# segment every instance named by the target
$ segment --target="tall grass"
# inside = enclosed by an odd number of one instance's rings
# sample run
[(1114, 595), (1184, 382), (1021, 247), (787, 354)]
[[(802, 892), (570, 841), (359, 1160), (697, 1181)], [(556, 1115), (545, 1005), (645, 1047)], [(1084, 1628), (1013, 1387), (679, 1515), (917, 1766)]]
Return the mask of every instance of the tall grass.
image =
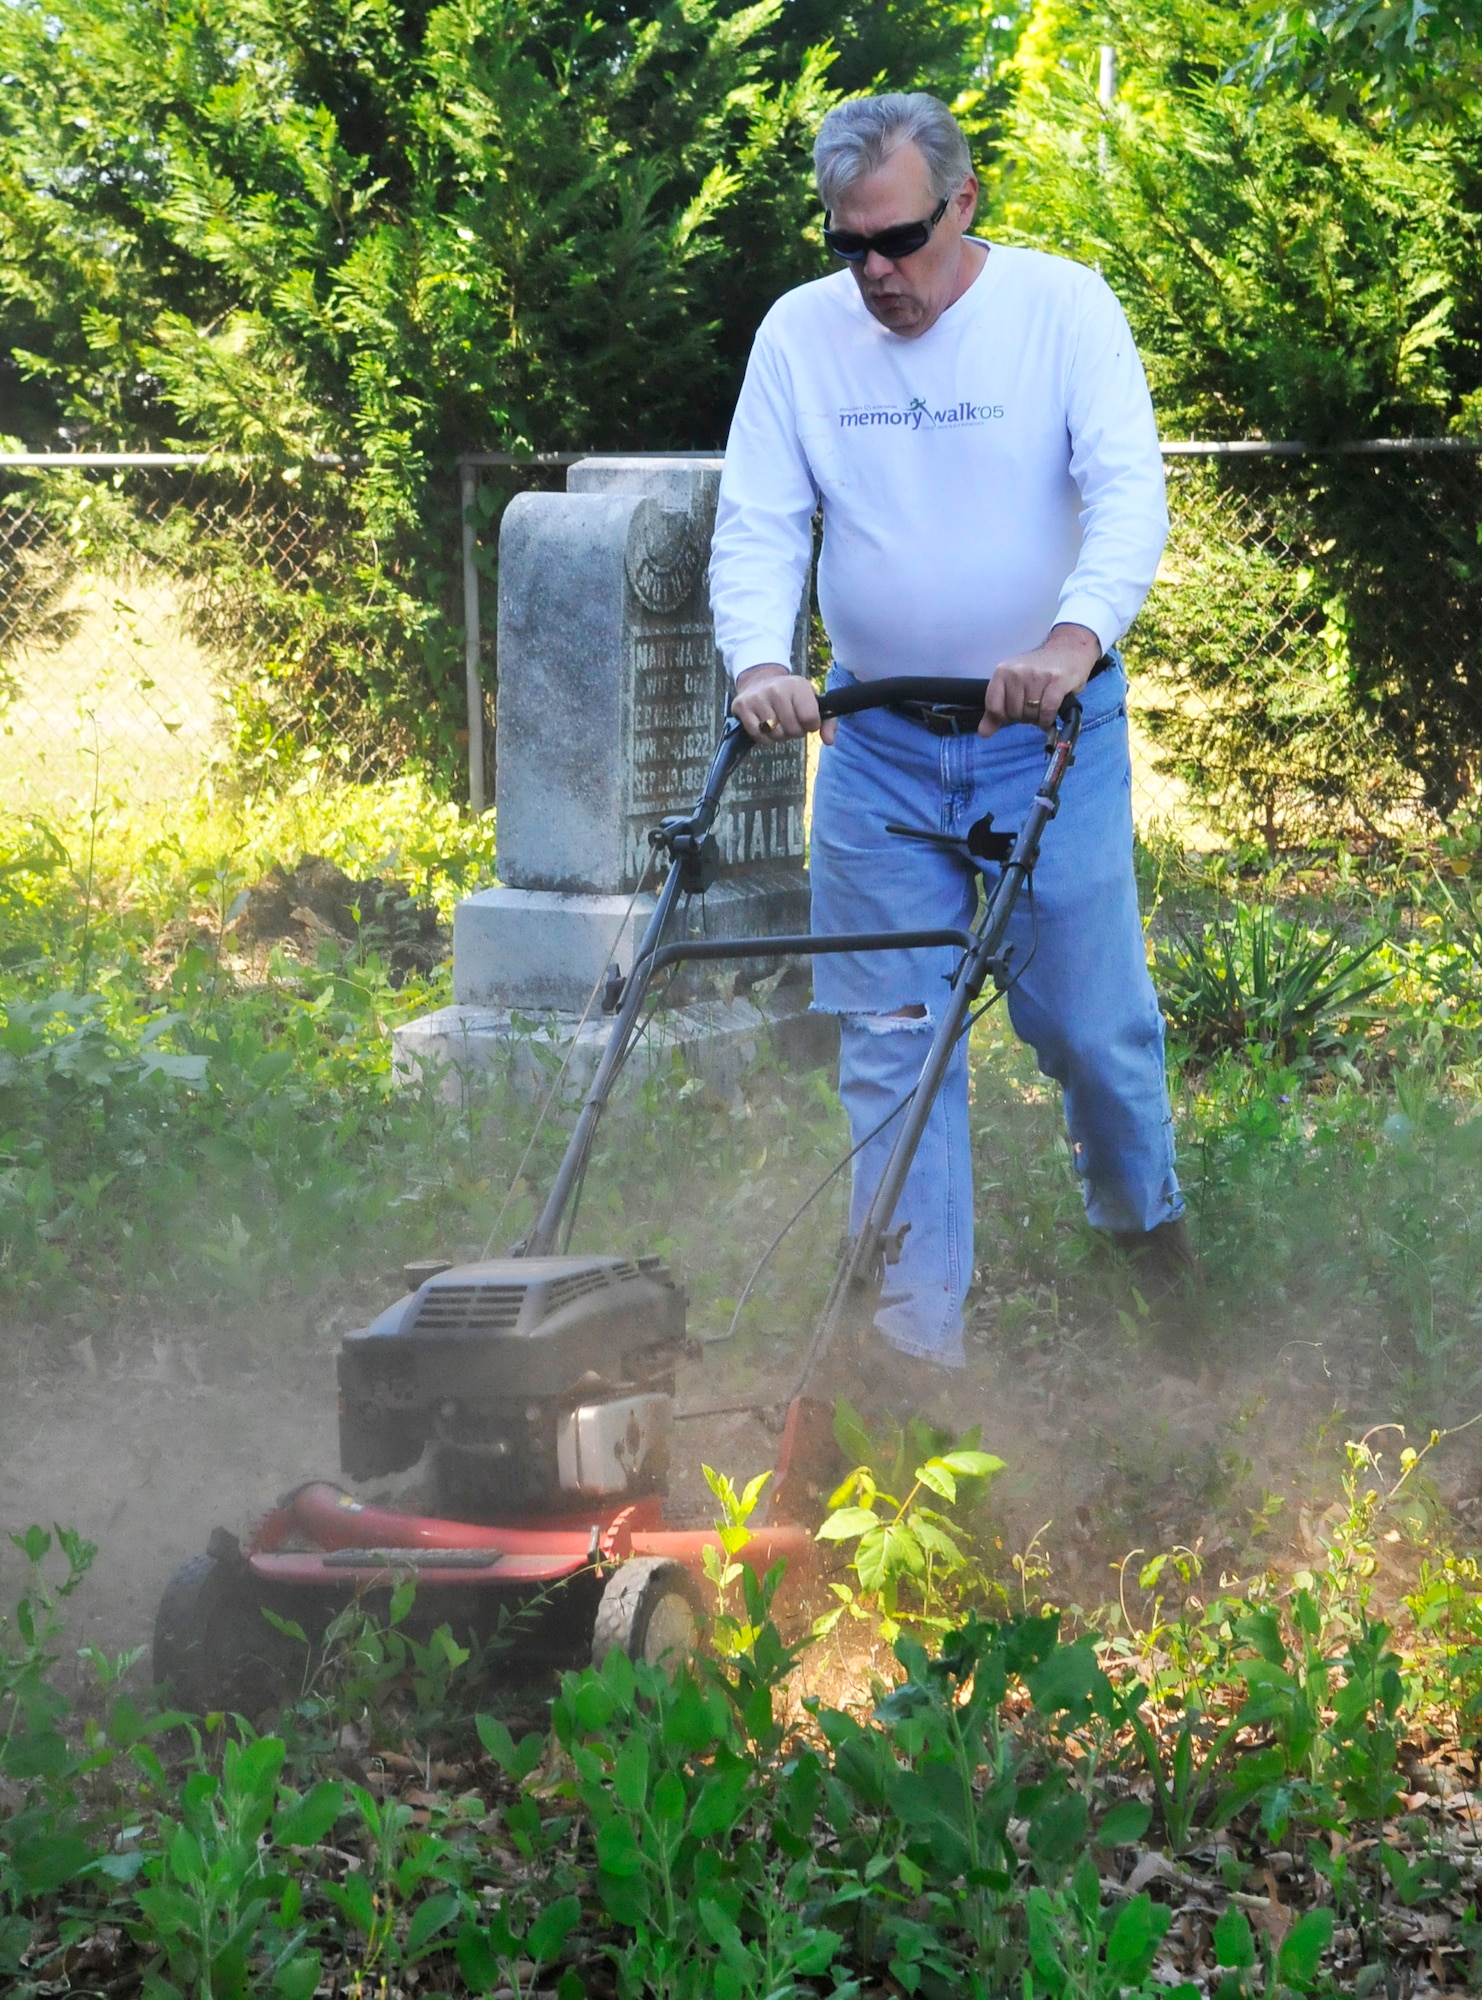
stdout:
[[(272, 802), (203, 797), (156, 827), (113, 799), (62, 822), (0, 821), (0, 1312), (33, 1354), (88, 1336), (122, 1345), (165, 1330), (257, 1351), (334, 1332), (387, 1297), (384, 1281), (407, 1257), (507, 1249), (527, 1223), (563, 1143), (562, 1119), (548, 1120), (517, 1183), (535, 1107), (498, 1086), (463, 1107), (392, 1074), (390, 1029), (448, 997), (447, 968), (397, 987), (371, 944), (323, 941), (309, 963), (282, 949), (252, 959), (235, 948), (230, 916), (265, 869), (318, 851), (357, 875), (390, 874), (443, 909), (492, 872), (490, 829), (403, 781), (344, 790), (308, 783)], [(1216, 1359), (1299, 1340), (1365, 1370), (1422, 1415), (1475, 1387), (1482, 1284), (1474, 1219), (1482, 1205), (1482, 1017), (1460, 879), (1441, 897), (1428, 859), (1366, 876), (1345, 858), (1245, 887), (1214, 862), (1163, 856), (1155, 932), (1211, 941), (1205, 974), (1265, 925), (1268, 998), (1296, 990), (1276, 961), (1304, 969), (1294, 1015), (1268, 1009), (1265, 1031), (1173, 1037), (1173, 1077), (1182, 1177), (1211, 1287), (1206, 1350)], [(702, 1338), (722, 1333), (760, 1252), (847, 1146), (840, 1104), (825, 1072), (787, 1072), (766, 1056), (728, 1097), (672, 1065), (636, 1065), (625, 1108), (605, 1126), (586, 1185), (578, 1246), (662, 1251), (682, 1269)], [(996, 1346), (1138, 1337), (1132, 1284), (1085, 1225), (1055, 1095), (995, 1012), (974, 1033), (972, 1129), (978, 1180), (979, 1328)], [(841, 1183), (789, 1235), (741, 1319), (737, 1363), (756, 1367), (808, 1328), (844, 1223)]]

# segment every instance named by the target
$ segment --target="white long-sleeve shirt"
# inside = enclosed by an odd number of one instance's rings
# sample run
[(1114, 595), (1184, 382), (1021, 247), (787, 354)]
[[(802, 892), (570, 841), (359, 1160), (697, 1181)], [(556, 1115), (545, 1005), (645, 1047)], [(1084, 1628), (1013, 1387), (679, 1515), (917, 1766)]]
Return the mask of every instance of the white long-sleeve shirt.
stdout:
[(975, 281), (923, 336), (903, 339), (871, 318), (847, 270), (784, 294), (758, 330), (727, 446), (709, 574), (717, 642), (732, 676), (762, 662), (786, 663), (811, 552), (811, 520), (821, 501), (825, 529), (818, 578), (819, 605), (837, 662), (862, 680), (900, 674), (987, 678), (999, 662), (1042, 644), (1057, 621), (1086, 625), (1109, 648), (1130, 625), (1151, 585), (1168, 528), (1156, 420), (1126, 316), (1106, 284), (1090, 269), (1051, 254), (993, 245)]

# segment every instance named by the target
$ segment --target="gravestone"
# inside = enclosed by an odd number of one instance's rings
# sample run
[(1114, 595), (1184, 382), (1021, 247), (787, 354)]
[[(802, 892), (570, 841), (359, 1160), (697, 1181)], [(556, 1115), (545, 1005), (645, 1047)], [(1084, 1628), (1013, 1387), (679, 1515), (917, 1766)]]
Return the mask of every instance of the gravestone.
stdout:
[[(499, 884), (460, 903), (454, 921), (454, 1006), (398, 1032), (403, 1061), (440, 1060), (462, 1072), (523, 1058), (532, 1015), (556, 1042), (575, 1045), (580, 1072), (593, 1066), (611, 1026), (591, 1002), (612, 964), (629, 971), (662, 871), (647, 835), (663, 814), (687, 809), (703, 784), (731, 696), (709, 619), (706, 570), (721, 467), (720, 458), (612, 458), (585, 459), (570, 469), (566, 493), (520, 495), (506, 509), (500, 533), (496, 798)], [(682, 903), (675, 931), (730, 938), (808, 929), (808, 893), (804, 868), (804, 745), (797, 742), (751, 751), (732, 778), (716, 828), (720, 876), (705, 896)], [(681, 974), (648, 1038), (660, 1051), (679, 1043), (713, 1071), (744, 1059), (762, 1035), (806, 1013), (806, 960), (770, 1007), (759, 1008), (743, 990), (774, 968), (760, 957), (708, 969)], [(805, 665), (806, 598), (799, 609), (793, 665)]]

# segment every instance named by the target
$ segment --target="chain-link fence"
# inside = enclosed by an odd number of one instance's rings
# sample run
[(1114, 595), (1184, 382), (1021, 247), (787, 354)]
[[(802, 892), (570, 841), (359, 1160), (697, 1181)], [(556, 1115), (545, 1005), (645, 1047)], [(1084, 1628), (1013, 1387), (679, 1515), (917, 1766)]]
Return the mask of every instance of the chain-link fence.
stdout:
[[(328, 465), (263, 475), (208, 459), (74, 457), (61, 464), (0, 462), (0, 794), (9, 807), (43, 812), (96, 793), (161, 801), (188, 792), (212, 771), (265, 784), (324, 762), (354, 779), (413, 755), (440, 755), (451, 783), (467, 760), (486, 778), (477, 738), (494, 690), (494, 565), (499, 517), (513, 491), (560, 482), (568, 453), (516, 465), (500, 454), (462, 462), (459, 490), (445, 496), (448, 540), (465, 521), (463, 563), (447, 562), (443, 602), (367, 538), (355, 520), (354, 469)], [(1133, 680), (1134, 810), (1144, 828), (1163, 822), (1187, 841), (1258, 840), (1274, 847), (1325, 837), (1372, 839), (1450, 811), (1471, 792), (1482, 735), (1482, 451), (1435, 439), (1308, 452), (1299, 446), (1167, 446), (1172, 532), (1158, 582), (1125, 648)], [(439, 632), (450, 664), (437, 685), (441, 733), (411, 726), (408, 654)], [(477, 610), (472, 646), (458, 623), (458, 598)]]
[(1167, 446), (1171, 534), (1157, 583), (1125, 647), (1132, 679), (1136, 811), (1140, 824), (1167, 822), (1186, 839), (1235, 839), (1279, 847), (1315, 840), (1391, 837), (1450, 813), (1472, 793), (1482, 738), (1482, 448), (1457, 440), (1371, 442), (1316, 451), (1285, 445)]
[(98, 796), (162, 803), (191, 791), (212, 774), (270, 785), (326, 761), (352, 780), (392, 765), (411, 748), (376, 705), (375, 671), (394, 679), (396, 664), (385, 659), (384, 628), (406, 623), (406, 591), (389, 567), (368, 563), (355, 533), (350, 471), (331, 462), (283, 472), (199, 457), (79, 453), (61, 460), (15, 455), (0, 461), (0, 796), (11, 809), (43, 811)]

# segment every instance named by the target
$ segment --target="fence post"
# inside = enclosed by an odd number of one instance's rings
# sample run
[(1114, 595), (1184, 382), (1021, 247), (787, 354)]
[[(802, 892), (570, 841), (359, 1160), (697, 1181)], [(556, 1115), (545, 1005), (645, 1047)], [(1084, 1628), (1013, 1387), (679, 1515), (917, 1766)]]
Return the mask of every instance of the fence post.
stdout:
[(1102, 116), (1102, 128), (1098, 137), (1098, 171), (1104, 174), (1108, 167), (1109, 147), (1105, 122), (1115, 100), (1116, 88), (1116, 54), (1112, 44), (1101, 44), (1099, 52), (1099, 69), (1097, 99)]
[(474, 514), (478, 476), (475, 467), (465, 463), (460, 465), (460, 482), (465, 633), (465, 668), (468, 724), (469, 802), (472, 813), (481, 814), (486, 810), (483, 732), (483, 694), (480, 670), (480, 602)]

